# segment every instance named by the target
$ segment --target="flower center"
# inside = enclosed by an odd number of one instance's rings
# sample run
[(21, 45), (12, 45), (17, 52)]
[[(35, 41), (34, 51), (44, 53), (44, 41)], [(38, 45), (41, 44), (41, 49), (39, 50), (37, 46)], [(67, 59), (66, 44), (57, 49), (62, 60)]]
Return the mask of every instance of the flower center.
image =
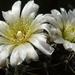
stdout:
[(21, 32), (23, 31), (18, 31), (16, 35), (17, 41), (20, 41), (24, 39), (25, 37), (24, 38), (25, 35)]
[(66, 41), (67, 40), (71, 42), (75, 42), (75, 26), (71, 25), (67, 25), (64, 31), (63, 32), (63, 37)]
[(25, 20), (19, 20), (19, 21), (12, 23), (14, 24), (9, 25), (9, 29), (8, 27), (7, 30), (5, 33), (6, 37), (5, 36), (6, 40), (5, 39), (6, 42), (4, 43), (11, 44), (19, 44), (27, 42), (28, 40), (34, 32), (34, 30), (37, 28), (33, 25), (31, 25), (31, 21)]

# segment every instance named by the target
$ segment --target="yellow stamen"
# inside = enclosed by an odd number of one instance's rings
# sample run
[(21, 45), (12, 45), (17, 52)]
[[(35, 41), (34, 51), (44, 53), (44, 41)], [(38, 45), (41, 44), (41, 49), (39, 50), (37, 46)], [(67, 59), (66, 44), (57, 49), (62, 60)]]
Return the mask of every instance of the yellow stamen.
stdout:
[(23, 35), (22, 31), (18, 31), (16, 37), (18, 41), (20, 41), (24, 39), (24, 35)]
[(4, 38), (8, 38), (5, 40), (5, 43), (10, 44), (18, 44), (25, 43), (27, 40), (28, 42), (28, 40), (34, 32), (36, 29), (35, 25), (31, 25), (31, 21), (25, 20), (19, 20), (13, 23), (14, 24), (9, 25), (9, 29), (8, 27), (7, 30), (5, 33), (7, 37)]

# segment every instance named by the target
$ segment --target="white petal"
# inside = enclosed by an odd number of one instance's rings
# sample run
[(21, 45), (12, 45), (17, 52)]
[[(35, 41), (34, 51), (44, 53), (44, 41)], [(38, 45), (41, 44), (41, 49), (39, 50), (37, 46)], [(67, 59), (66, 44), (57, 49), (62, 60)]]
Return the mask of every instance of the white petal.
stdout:
[(5, 22), (1, 21), (0, 22), (0, 32), (4, 33), (8, 27), (8, 26)]
[(32, 20), (32, 18), (33, 20), (38, 10), (39, 6), (33, 2), (35, 1), (33, 0), (32, 0), (28, 2), (24, 7), (22, 11), (21, 17), (24, 18), (28, 18)]
[(75, 53), (75, 43), (72, 43), (72, 49)]
[(70, 10), (69, 9), (68, 16), (69, 23), (71, 23), (72, 20), (74, 16), (73, 12)]
[[(57, 18), (57, 20), (56, 19), (55, 17), (53, 17), (51, 14), (45, 14), (44, 16), (45, 16), (46, 19), (47, 19), (47, 22), (49, 22), (50, 24), (53, 25), (54, 27), (59, 28), (61, 30), (63, 29), (63, 25), (61, 21), (60, 18)], [(57, 17), (59, 17), (58, 15)], [(58, 21), (57, 20), (58, 20)], [(60, 21), (59, 21), (60, 20)]]
[(20, 56), (23, 61), (25, 60), (26, 56), (26, 49), (24, 45), (22, 45), (17, 48), (18, 52), (19, 57)]
[(58, 10), (54, 9), (52, 9), (51, 12), (53, 15), (56, 15), (60, 16), (61, 14)]
[(51, 36), (50, 29), (50, 28), (49, 24), (42, 24), (38, 27), (41, 29), (43, 29), (47, 31), (50, 36)]
[(75, 16), (75, 9), (74, 7), (73, 12), (74, 18)]
[(65, 48), (66, 49), (69, 51), (72, 51), (72, 49), (75, 53), (75, 43), (71, 43), (71, 42), (65, 40), (63, 45)]
[(9, 23), (11, 23), (16, 20), (19, 19), (20, 14), (21, 2), (22, 1), (17, 1), (13, 4), (12, 8), (13, 9), (6, 12), (2, 11), (3, 16), (5, 20)]
[(63, 26), (62, 17), (61, 13), (57, 10), (53, 9), (54, 10), (51, 10), (52, 15), (56, 20), (58, 23), (59, 28), (62, 30), (63, 30)]
[(72, 43), (68, 41), (65, 40), (63, 44), (63, 45), (65, 48), (66, 49), (72, 49)]
[(66, 10), (64, 8), (60, 8), (62, 16), (63, 24), (64, 22), (64, 26), (65, 28), (67, 21), (68, 23), (68, 16)]
[(53, 48), (48, 44), (40, 39), (40, 35), (39, 37), (34, 35), (32, 40), (31, 38), (29, 41), (37, 48), (42, 52), (47, 55), (51, 55), (54, 51), (54, 48)]
[(39, 58), (37, 53), (31, 44), (27, 43), (25, 45), (27, 55), (26, 60), (27, 63), (30, 63), (31, 60), (38, 61)]
[(70, 23), (68, 23), (75, 26), (75, 18), (72, 18)]
[(44, 33), (40, 33), (38, 34), (33, 34), (29, 40), (33, 40), (35, 38), (40, 39), (42, 41), (46, 42), (47, 38), (47, 37)]
[[(47, 25), (43, 25), (43, 24), (47, 24), (47, 23), (45, 23), (46, 21), (45, 17), (43, 16), (43, 14), (40, 14), (32, 21), (31, 26), (34, 26), (35, 27), (34, 32), (36, 32), (36, 31), (42, 31), (43, 29), (47, 30), (47, 28), (44, 27), (47, 27)], [(42, 25), (43, 25), (43, 26)]]
[(7, 59), (11, 52), (13, 47), (12, 45), (7, 45), (9, 46), (4, 46), (6, 47), (2, 48), (4, 50), (0, 52), (0, 66), (4, 64), (5, 64), (6, 59)]
[(47, 21), (43, 14), (39, 14), (39, 16), (38, 14), (34, 20), (33, 19), (32, 25), (34, 25), (38, 26), (42, 24)]
[(53, 36), (53, 34), (55, 35), (58, 34), (56, 35), (62, 36), (62, 32), (57, 28), (55, 28), (51, 26), (51, 27), (50, 31)]
[(64, 39), (60, 36), (56, 34), (57, 35), (51, 35), (51, 37), (55, 43), (62, 44), (64, 41)]
[[(18, 50), (14, 50), (11, 55), (10, 60), (10, 64), (13, 66), (20, 65), (18, 64), (22, 63), (22, 59), (18, 56)], [(13, 59), (14, 59), (14, 60), (13, 61)]]
[(0, 53), (3, 51), (4, 45), (0, 45)]
[(48, 22), (50, 22), (50, 25), (51, 23), (54, 27), (58, 27), (57, 21), (56, 21), (54, 17), (53, 18), (50, 14), (46, 14), (44, 15)]
[(21, 1), (17, 1), (13, 4), (12, 8), (12, 12), (16, 13), (15, 16), (17, 15), (17, 17), (20, 16), (20, 12), (21, 6)]
[[(22, 63), (22, 60), (23, 62), (26, 57), (26, 53), (24, 45), (20, 45), (15, 48), (14, 49), (11, 55), (10, 59), (10, 63), (13, 67), (14, 66), (18, 65)], [(13, 61), (13, 59), (14, 59), (14, 60)]]

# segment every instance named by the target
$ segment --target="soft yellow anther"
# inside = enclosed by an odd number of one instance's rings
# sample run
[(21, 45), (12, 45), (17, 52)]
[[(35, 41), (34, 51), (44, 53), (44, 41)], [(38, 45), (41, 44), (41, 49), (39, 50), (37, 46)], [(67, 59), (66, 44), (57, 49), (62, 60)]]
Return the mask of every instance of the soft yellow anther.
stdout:
[(19, 38), (23, 37), (23, 35), (22, 31), (18, 31), (17, 34), (18, 39)]
[(19, 41), (23, 40), (24, 36), (25, 35), (21, 32), (23, 31), (18, 31), (16, 37), (18, 41)]

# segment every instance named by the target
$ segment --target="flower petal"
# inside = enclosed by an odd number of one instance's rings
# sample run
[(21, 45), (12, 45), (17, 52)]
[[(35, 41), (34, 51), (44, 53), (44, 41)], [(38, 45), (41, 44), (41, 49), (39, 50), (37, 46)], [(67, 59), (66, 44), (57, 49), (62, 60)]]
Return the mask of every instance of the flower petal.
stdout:
[[(24, 45), (20, 45), (15, 48), (14, 49), (11, 55), (10, 59), (10, 63), (13, 67), (14, 66), (18, 65), (22, 63), (22, 60), (23, 62), (26, 57), (26, 53)], [(13, 59), (14, 59), (14, 60), (13, 61)]]
[(64, 8), (60, 8), (62, 16), (63, 24), (64, 22), (64, 26), (65, 28), (67, 21), (68, 23), (68, 16), (66, 10)]
[(66, 49), (70, 51), (72, 51), (72, 49), (75, 53), (75, 43), (71, 43), (71, 42), (65, 40), (63, 45), (65, 48)]
[(50, 31), (52, 35), (58, 35), (62, 37), (62, 32), (59, 30), (61, 29), (55, 28), (51, 26), (51, 27)]
[(56, 9), (52, 9), (51, 12), (53, 15), (57, 15), (61, 17), (61, 13), (57, 10)]
[(25, 60), (26, 56), (26, 49), (24, 45), (22, 45), (17, 48), (20, 48), (16, 50), (18, 50), (18, 54), (23, 61)]
[(64, 45), (65, 49), (69, 49), (72, 50), (72, 43), (70, 43), (70, 42), (65, 40), (63, 44), (63, 47)]
[(50, 36), (51, 36), (50, 30), (50, 26), (47, 24), (42, 24), (38, 27), (41, 29), (43, 29), (47, 31)]
[(74, 18), (75, 16), (75, 9), (74, 7), (73, 12)]
[[(47, 39), (47, 36), (44, 33), (40, 33), (39, 34), (37, 33), (37, 34), (33, 34), (29, 40), (29, 41), (34, 39), (34, 38), (39, 38), (42, 41), (46, 42)], [(40, 38), (39, 37), (40, 37)]]
[(2, 50), (0, 53), (0, 66), (4, 65), (6, 60), (10, 54), (12, 50), (13, 46), (11, 45), (7, 45), (9, 46), (2, 47), (3, 52)]
[(70, 23), (68, 24), (75, 26), (75, 18), (72, 18)]
[(33, 21), (31, 25), (34, 25), (39, 26), (45, 22), (47, 22), (47, 21), (43, 14), (38, 14), (40, 15), (37, 15), (35, 19)]
[(71, 43), (72, 45), (72, 49), (75, 53), (75, 43)]
[[(54, 27), (59, 28), (61, 30), (63, 29), (63, 26), (61, 21), (59, 21), (59, 19), (57, 18), (57, 20), (55, 19), (56, 18), (51, 15), (51, 14), (45, 14), (44, 16), (45, 16), (46, 19), (51, 25), (53, 25)], [(57, 16), (58, 17), (58, 16)], [(57, 21), (58, 20), (58, 21)]]
[(63, 30), (63, 26), (62, 17), (61, 13), (57, 10), (53, 9), (54, 10), (51, 10), (52, 15), (56, 20), (60, 29)]
[(37, 48), (42, 52), (47, 55), (51, 55), (54, 51), (54, 48), (53, 48), (48, 44), (44, 41), (40, 39), (42, 38), (39, 38), (42, 36), (37, 37), (39, 36), (35, 35), (31, 37), (33, 37), (33, 39), (28, 40)]
[(22, 1), (17, 1), (13, 4), (12, 9), (12, 10), (6, 12), (2, 11), (3, 16), (5, 20), (9, 23), (11, 23), (16, 20), (19, 19), (20, 14), (21, 2)]
[(69, 9), (68, 16), (69, 23), (71, 23), (74, 16), (73, 12), (70, 10)]
[(64, 39), (60, 36), (56, 34), (55, 35), (51, 35), (51, 37), (55, 43), (57, 43), (62, 44), (64, 41)]
[[(22, 63), (22, 59), (18, 56), (18, 50), (14, 50), (11, 55), (10, 60), (10, 64), (13, 66), (20, 65), (18, 64)], [(14, 59), (14, 60), (13, 61), (13, 59)]]
[(26, 60), (27, 63), (30, 63), (31, 60), (38, 61), (39, 58), (37, 53), (31, 44), (27, 43), (25, 45), (27, 55)]
[(22, 11), (21, 17), (24, 18), (28, 18), (32, 20), (33, 20), (38, 10), (39, 6), (38, 5), (34, 3), (34, 0), (32, 0), (28, 2), (24, 7)]
[(0, 21), (0, 32), (4, 33), (5, 31), (6, 33), (6, 29), (9, 27), (4, 21)]
[(0, 45), (0, 53), (3, 51), (4, 45)]

